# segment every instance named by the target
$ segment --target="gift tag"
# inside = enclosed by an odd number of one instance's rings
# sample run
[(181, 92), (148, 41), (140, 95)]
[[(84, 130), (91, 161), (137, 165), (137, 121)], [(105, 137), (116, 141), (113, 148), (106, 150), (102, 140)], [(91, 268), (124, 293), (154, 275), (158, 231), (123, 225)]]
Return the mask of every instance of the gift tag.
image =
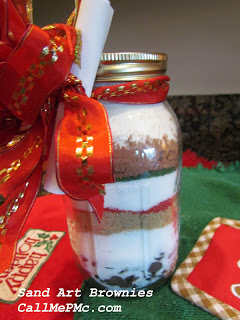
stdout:
[(240, 251), (239, 247), (240, 239), (240, 221), (232, 220), (218, 217), (210, 222), (202, 232), (197, 242), (184, 262), (180, 266), (175, 273), (171, 282), (171, 286), (174, 292), (196, 305), (211, 313), (218, 318), (235, 320), (240, 319)]

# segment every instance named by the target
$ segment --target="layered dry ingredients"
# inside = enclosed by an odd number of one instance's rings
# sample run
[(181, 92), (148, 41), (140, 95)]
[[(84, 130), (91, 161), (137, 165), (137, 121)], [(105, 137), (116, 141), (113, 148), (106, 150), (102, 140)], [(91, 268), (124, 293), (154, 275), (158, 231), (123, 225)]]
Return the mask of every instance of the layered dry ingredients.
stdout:
[(176, 265), (178, 248), (178, 211), (179, 151), (178, 130), (174, 114), (169, 108), (167, 102), (155, 105), (122, 105), (106, 102), (104, 104), (108, 113), (113, 139), (114, 169), (116, 184), (106, 184), (105, 207), (102, 223), (98, 222), (88, 203), (84, 202), (73, 202), (73, 209), (72, 216), (68, 219), (70, 239), (77, 258), (82, 268), (88, 272), (98, 283), (110, 289), (120, 289), (143, 288), (157, 281), (163, 280), (169, 276)]

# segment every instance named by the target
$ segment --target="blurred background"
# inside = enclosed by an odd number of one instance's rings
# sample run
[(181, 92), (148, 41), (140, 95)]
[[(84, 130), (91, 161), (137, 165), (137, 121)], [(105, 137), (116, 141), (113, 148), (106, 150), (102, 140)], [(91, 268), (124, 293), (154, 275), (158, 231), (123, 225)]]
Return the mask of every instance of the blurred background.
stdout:
[[(174, 0), (163, 1), (159, 0), (110, 0), (115, 11), (109, 35), (104, 49), (109, 52), (128, 51), (162, 52), (168, 54), (168, 74), (171, 78), (171, 95), (194, 94), (213, 94), (240, 93), (240, 43), (239, 39), (240, 27), (240, 0), (234, 0), (184, 0), (180, 1)], [(55, 22), (65, 22), (74, 7), (74, 0), (34, 0), (34, 22), (41, 26)]]
[[(130, 51), (162, 52), (168, 54), (168, 69), (167, 74), (171, 77), (169, 97), (169, 101), (178, 115), (182, 128), (184, 140), (184, 149), (190, 147), (200, 154), (216, 160), (233, 160), (240, 159), (240, 65), (239, 61), (240, 53), (240, 43), (239, 39), (240, 27), (240, 0), (203, 0), (199, 1), (191, 0), (170, 0), (166, 1), (156, 0), (110, 0), (115, 11), (111, 27), (104, 51), (109, 52)], [(41, 26), (55, 22), (65, 22), (70, 14), (74, 7), (74, 0), (34, 0), (34, 23)]]

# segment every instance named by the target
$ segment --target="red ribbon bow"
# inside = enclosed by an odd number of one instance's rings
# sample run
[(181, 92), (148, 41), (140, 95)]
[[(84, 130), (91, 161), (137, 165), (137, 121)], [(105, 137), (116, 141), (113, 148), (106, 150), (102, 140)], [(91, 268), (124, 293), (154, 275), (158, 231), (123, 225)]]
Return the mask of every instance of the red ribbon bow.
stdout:
[(0, 5), (1, 20), (0, 25), (0, 91), (0, 193), (5, 200), (0, 209), (0, 273), (8, 267), (13, 259), (16, 243), (22, 227), (38, 192), (41, 181), (43, 163), (47, 156), (54, 121), (55, 107), (59, 100), (63, 99), (65, 103), (64, 117), (59, 125), (56, 142), (57, 148), (57, 171), (60, 187), (72, 198), (89, 200), (100, 220), (103, 212), (103, 187), (99, 184), (113, 182), (112, 167), (111, 135), (107, 117), (104, 107), (98, 102), (86, 96), (80, 82), (70, 75), (69, 71), (74, 59), (76, 31), (73, 27), (62, 24), (56, 24), (42, 29), (32, 24), (27, 24), (26, 13), (21, 1), (1, 0)]
[[(54, 123), (56, 107), (59, 101), (65, 101), (64, 116), (59, 124), (56, 137), (56, 164), (58, 183), (62, 190), (72, 198), (79, 200), (89, 200), (100, 221), (103, 213), (104, 189), (102, 183), (114, 183), (112, 157), (112, 139), (107, 114), (102, 104), (97, 101), (86, 96), (79, 80), (68, 74), (74, 59), (74, 54), (76, 38), (76, 31), (73, 27), (62, 24), (56, 24), (42, 29), (32, 24), (27, 24), (26, 5), (25, 0), (0, 0), (0, 91), (0, 193), (5, 200), (0, 209), (0, 273), (9, 267), (13, 259), (18, 237), (36, 197), (40, 186), (44, 162), (47, 158)], [(106, 99), (118, 102), (135, 103), (154, 103), (166, 100), (169, 77), (163, 76), (125, 84), (99, 88), (93, 92), (93, 99)]]

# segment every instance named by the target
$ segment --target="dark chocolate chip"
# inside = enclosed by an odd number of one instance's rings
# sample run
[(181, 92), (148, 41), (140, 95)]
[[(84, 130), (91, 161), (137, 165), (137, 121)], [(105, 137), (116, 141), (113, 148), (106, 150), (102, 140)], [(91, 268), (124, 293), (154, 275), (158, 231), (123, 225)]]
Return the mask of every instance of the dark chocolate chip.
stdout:
[(136, 277), (132, 275), (133, 276), (130, 276), (124, 279), (126, 282), (127, 280), (128, 286), (133, 285), (131, 284), (139, 278), (137, 277)]
[(109, 285), (115, 286), (116, 285), (120, 287), (124, 287), (123, 288), (127, 287), (127, 282), (125, 280), (118, 276), (113, 276), (109, 279), (104, 281)]
[(162, 263), (160, 262), (153, 262), (150, 266), (148, 270), (150, 273), (154, 274), (162, 268)]
[(125, 269), (119, 272), (119, 274), (120, 274), (124, 273), (128, 271), (128, 269)]
[(160, 253), (160, 256), (156, 258), (155, 259), (155, 260), (160, 261), (165, 255), (165, 253)]
[(137, 280), (138, 278), (137, 279), (134, 275), (130, 276), (124, 279), (118, 276), (113, 276), (109, 279), (104, 281), (105, 282), (109, 285), (113, 285), (112, 286), (116, 285), (123, 288), (126, 288), (132, 285), (133, 281)]
[(107, 269), (113, 269), (115, 268), (109, 267), (104, 267)]

